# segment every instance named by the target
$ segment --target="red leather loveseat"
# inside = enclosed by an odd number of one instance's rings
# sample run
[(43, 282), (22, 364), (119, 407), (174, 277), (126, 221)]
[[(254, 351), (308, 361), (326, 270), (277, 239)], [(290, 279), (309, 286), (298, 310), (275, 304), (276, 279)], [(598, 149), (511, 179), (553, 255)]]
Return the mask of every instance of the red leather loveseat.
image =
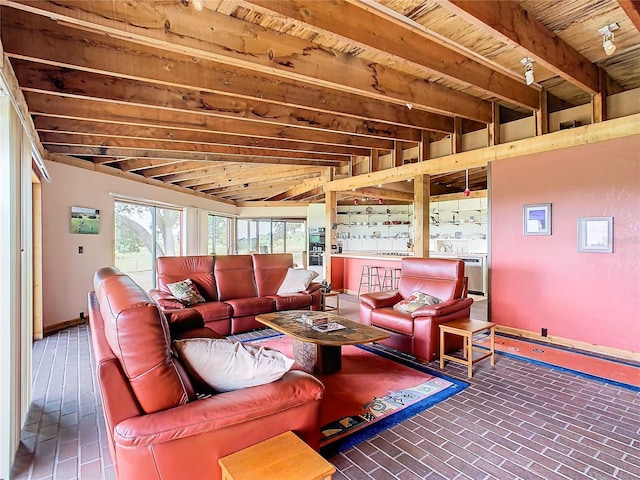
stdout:
[[(429, 362), (439, 358), (439, 325), (453, 320), (469, 317), (473, 299), (467, 297), (467, 280), (464, 276), (464, 262), (456, 259), (404, 258), (400, 261), (402, 271), (397, 290), (378, 292), (360, 295), (360, 322), (386, 330), (392, 335), (381, 343), (413, 355), (418, 359)], [(413, 292), (421, 292), (438, 298), (442, 303), (421, 306), (412, 312), (399, 311), (393, 306), (412, 297)], [(460, 338), (452, 338), (451, 342), (446, 343), (453, 351), (461, 348)]]
[[(256, 315), (283, 310), (321, 310), (321, 283), (311, 283), (305, 291), (278, 296), (277, 292), (289, 269), (293, 267), (293, 256), (289, 254), (254, 254), (248, 255), (198, 256), (177, 256), (159, 257), (156, 262), (158, 288), (149, 292), (171, 320), (191, 315), (199, 315), (207, 327), (223, 335), (239, 333), (265, 327), (254, 319)], [(171, 295), (168, 284), (182, 281), (191, 278), (207, 302), (186, 307)], [(176, 310), (188, 310), (188, 312), (176, 312)]]
[[(221, 479), (219, 458), (287, 431), (291, 430), (317, 450), (319, 438), (319, 407), (324, 387), (315, 377), (300, 371), (289, 371), (279, 380), (263, 385), (197, 398), (192, 381), (171, 349), (168, 323), (163, 313), (149, 295), (128, 277), (113, 267), (99, 269), (94, 276), (94, 292), (89, 293), (89, 312), (92, 346), (111, 455), (119, 479)], [(200, 336), (212, 330), (202, 328), (195, 336)]]

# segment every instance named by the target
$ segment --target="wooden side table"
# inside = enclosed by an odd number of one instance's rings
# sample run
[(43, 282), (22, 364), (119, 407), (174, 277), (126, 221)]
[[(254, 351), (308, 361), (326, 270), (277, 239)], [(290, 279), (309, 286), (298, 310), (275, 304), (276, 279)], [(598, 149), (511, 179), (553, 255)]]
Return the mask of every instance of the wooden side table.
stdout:
[(219, 459), (218, 462), (222, 470), (222, 480), (331, 480), (335, 467), (321, 456), (292, 432), (289, 431)]
[[(473, 364), (489, 357), (491, 358), (491, 365), (495, 366), (495, 323), (475, 320), (467, 318), (452, 321), (440, 325), (440, 368), (444, 369), (445, 359), (468, 366), (468, 378), (472, 377), (472, 370)], [(463, 359), (445, 354), (445, 332), (463, 337)], [(486, 350), (473, 346), (473, 335), (489, 329), (490, 339), (490, 351), (485, 354)], [(480, 357), (473, 358), (474, 351), (483, 353)]]
[[(339, 297), (340, 293), (337, 291), (331, 291), (327, 292), (321, 292), (322, 300), (322, 311), (336, 311), (337, 314), (339, 314)], [(335, 297), (336, 301), (335, 305), (331, 305), (327, 304), (327, 298), (331, 297)]]

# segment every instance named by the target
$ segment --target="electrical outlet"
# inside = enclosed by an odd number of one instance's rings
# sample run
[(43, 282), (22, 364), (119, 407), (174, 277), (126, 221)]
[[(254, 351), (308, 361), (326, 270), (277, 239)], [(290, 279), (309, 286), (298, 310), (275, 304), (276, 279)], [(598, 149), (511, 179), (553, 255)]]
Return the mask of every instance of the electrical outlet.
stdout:
[(541, 331), (541, 336), (543, 337), (547, 337), (548, 332), (547, 328), (542, 328)]
[(79, 254), (83, 254), (83, 246), (79, 246), (78, 248), (78, 252)]

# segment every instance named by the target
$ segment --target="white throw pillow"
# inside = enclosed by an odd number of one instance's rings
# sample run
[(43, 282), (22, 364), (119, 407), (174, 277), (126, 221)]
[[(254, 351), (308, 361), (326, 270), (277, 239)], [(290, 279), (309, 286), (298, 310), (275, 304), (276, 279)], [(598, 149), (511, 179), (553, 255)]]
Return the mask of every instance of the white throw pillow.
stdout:
[(167, 287), (173, 296), (186, 306), (194, 305), (198, 303), (202, 303), (206, 302), (205, 298), (200, 293), (198, 289), (191, 279), (187, 278), (186, 280), (179, 282), (167, 284)]
[(290, 369), (295, 361), (279, 351), (262, 347), (223, 339), (196, 338), (173, 341), (174, 346), (182, 363), (188, 371), (199, 377), (217, 392), (225, 392), (270, 383), (279, 379)]
[(276, 294), (285, 294), (301, 292), (307, 289), (314, 278), (315, 279), (319, 274), (314, 271), (289, 268), (283, 281)]

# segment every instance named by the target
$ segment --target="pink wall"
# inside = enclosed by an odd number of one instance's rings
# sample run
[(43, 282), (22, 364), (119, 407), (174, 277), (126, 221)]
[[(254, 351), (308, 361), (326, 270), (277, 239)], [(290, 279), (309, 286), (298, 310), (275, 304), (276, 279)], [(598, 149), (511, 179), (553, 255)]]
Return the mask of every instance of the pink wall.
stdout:
[[(549, 335), (634, 352), (640, 352), (640, 135), (567, 149), (493, 162), (491, 168), (491, 320), (499, 324), (540, 334), (542, 327), (548, 328)], [(577, 252), (577, 217), (614, 216), (614, 254)], [(523, 236), (523, 204), (552, 202), (552, 236)]]

